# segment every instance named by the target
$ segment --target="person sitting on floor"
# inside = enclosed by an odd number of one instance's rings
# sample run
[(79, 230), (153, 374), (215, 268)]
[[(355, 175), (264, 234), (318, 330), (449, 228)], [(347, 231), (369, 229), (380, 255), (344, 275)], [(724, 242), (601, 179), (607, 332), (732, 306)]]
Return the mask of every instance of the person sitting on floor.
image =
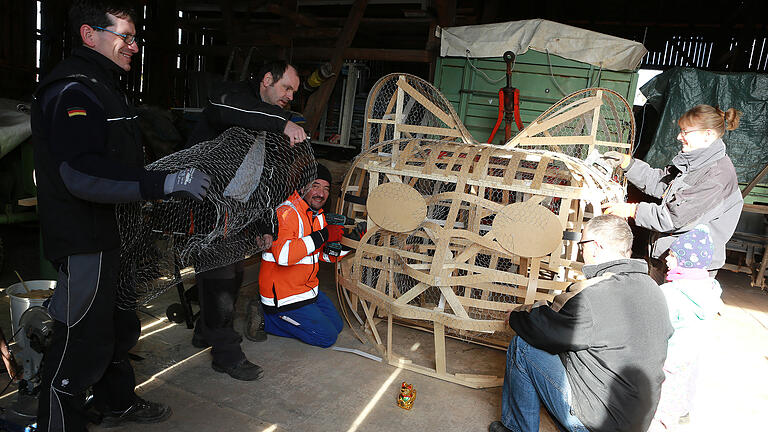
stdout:
[(326, 243), (340, 241), (343, 234), (343, 226), (327, 224), (322, 208), (329, 196), (331, 176), (327, 168), (318, 164), (316, 177), (302, 197), (297, 190), (277, 208), (278, 234), (270, 249), (263, 251), (259, 279), (259, 286), (266, 332), (279, 336), (297, 338), (310, 345), (328, 347), (334, 344), (343, 327), (342, 319), (329, 298), (319, 290), (318, 272), (319, 261), (336, 262), (349, 251), (342, 251), (339, 257), (329, 256), (324, 250)]
[(667, 341), (673, 332), (664, 297), (658, 286), (647, 274), (648, 268), (644, 261), (630, 258), (633, 235), (625, 220), (612, 214), (593, 217), (585, 226), (580, 246), (584, 260), (583, 272), (587, 280), (573, 284), (549, 304), (521, 305), (509, 312), (508, 323), (518, 336), (513, 337), (507, 351), (506, 366), (502, 397), (502, 418), (489, 425), (489, 432), (522, 431), (538, 431), (541, 402), (563, 431), (647, 431), (655, 411), (664, 378), (663, 366), (667, 350)]
[(709, 324), (720, 310), (723, 304), (721, 298), (722, 290), (717, 280), (710, 276), (707, 270), (711, 264), (714, 254), (714, 247), (707, 225), (700, 224), (677, 239), (671, 246), (666, 259), (668, 270), (666, 277), (667, 282), (660, 287), (666, 298), (674, 333), (668, 344), (668, 354), (664, 367), (666, 379), (663, 383), (661, 397), (650, 431), (672, 430), (678, 423), (687, 421), (695, 393), (698, 367), (709, 328)]

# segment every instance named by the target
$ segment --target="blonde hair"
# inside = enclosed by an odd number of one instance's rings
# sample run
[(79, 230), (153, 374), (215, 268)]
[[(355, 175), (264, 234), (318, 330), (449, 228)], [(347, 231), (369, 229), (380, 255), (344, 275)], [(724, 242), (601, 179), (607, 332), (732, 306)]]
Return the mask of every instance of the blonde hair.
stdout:
[(724, 134), (726, 130), (733, 130), (738, 127), (742, 112), (735, 109), (731, 108), (724, 112), (718, 108), (703, 104), (692, 108), (682, 115), (678, 120), (678, 124), (681, 128), (690, 127), (715, 130), (720, 138)]
[(584, 234), (589, 233), (602, 247), (623, 257), (629, 258), (632, 252), (633, 234), (628, 224), (625, 219), (615, 215), (599, 215), (589, 220), (585, 225), (583, 229)]

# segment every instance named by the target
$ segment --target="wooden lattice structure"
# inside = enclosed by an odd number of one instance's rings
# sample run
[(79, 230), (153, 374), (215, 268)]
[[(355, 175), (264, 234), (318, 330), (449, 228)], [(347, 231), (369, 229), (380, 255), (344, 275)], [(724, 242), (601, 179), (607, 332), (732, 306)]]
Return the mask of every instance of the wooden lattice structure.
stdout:
[[(576, 98), (576, 107), (590, 103), (593, 110), (583, 110), (559, 126), (546, 123), (546, 113), (538, 121), (544, 132), (561, 137), (580, 130), (589, 130), (594, 142), (569, 143), (558, 139), (556, 150), (568, 146), (569, 154), (540, 148), (519, 148), (533, 145), (521, 139), (505, 147), (465, 142), (465, 136), (444, 134), (449, 140), (424, 138), (433, 135), (437, 126), (420, 124), (398, 129), (408, 136), (384, 141), (369, 147), (356, 158), (343, 183), (337, 212), (367, 223), (367, 232), (359, 242), (344, 238), (344, 243), (357, 251), (336, 266), (340, 300), (365, 327), (389, 363), (472, 387), (500, 386), (503, 378), (495, 376), (451, 373), (445, 349), (446, 336), (504, 348), (513, 334), (504, 321), (505, 313), (515, 305), (550, 300), (581, 275), (577, 244), (584, 221), (601, 212), (601, 203), (623, 201), (625, 190), (613, 174), (592, 163), (591, 148), (629, 151), (632, 145), (630, 130), (611, 131), (611, 126), (632, 127), (631, 116), (592, 119), (605, 103), (589, 102), (603, 100), (604, 90), (594, 89)], [(434, 333), (435, 365), (416, 365), (395, 353), (397, 342), (392, 328), (395, 323), (422, 328)], [(431, 118), (456, 118), (445, 99), (423, 106), (428, 112), (442, 105), (450, 109), (431, 114)], [(419, 88), (433, 99), (440, 93), (423, 80), (410, 88)], [(408, 104), (407, 97), (396, 97), (387, 111), (402, 112), (398, 104)], [(551, 113), (557, 118), (570, 110), (567, 101)], [(375, 324), (386, 319), (387, 333), (382, 335)], [(442, 129), (465, 130), (459, 121), (452, 126), (444, 123)], [(382, 79), (402, 83), (401, 75)], [(392, 93), (381, 96), (391, 102)], [(626, 141), (610, 141), (621, 135)]]
[(416, 76), (407, 74), (389, 74), (378, 81), (370, 91), (366, 106), (366, 121), (363, 134), (362, 151), (366, 151), (379, 143), (394, 139), (414, 137), (474, 143), (470, 133), (466, 129), (452, 106), (434, 86)]

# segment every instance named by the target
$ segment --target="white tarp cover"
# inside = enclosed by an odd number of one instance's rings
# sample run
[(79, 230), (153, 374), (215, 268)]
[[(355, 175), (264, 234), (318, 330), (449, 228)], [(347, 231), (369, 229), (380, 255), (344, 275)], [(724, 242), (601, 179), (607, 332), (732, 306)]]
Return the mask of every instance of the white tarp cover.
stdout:
[(535, 19), (482, 25), (464, 26), (443, 28), (441, 32), (441, 56), (466, 57), (474, 58), (501, 57), (505, 51), (511, 51), (518, 55), (525, 53), (529, 48), (541, 52), (545, 52), (607, 69), (616, 71), (637, 69), (647, 51), (641, 43), (554, 22), (541, 19)]
[(30, 115), (17, 111), (16, 106), (22, 102), (14, 100), (0, 98), (0, 158), (9, 153), (31, 135), (31, 128)]

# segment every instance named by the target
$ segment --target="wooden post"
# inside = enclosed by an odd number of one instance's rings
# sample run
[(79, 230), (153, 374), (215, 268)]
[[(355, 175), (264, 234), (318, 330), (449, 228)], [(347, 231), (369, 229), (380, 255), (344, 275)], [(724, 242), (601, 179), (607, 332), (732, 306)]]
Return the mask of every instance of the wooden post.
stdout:
[(352, 6), (342, 31), (335, 45), (336, 50), (334, 56), (331, 60), (331, 64), (334, 75), (325, 81), (310, 97), (304, 110), (304, 114), (306, 119), (306, 128), (311, 136), (317, 129), (323, 109), (326, 105), (340, 73), (342, 64), (344, 59), (344, 50), (349, 47), (357, 31), (358, 27), (367, 5), (367, 0), (356, 0)]

